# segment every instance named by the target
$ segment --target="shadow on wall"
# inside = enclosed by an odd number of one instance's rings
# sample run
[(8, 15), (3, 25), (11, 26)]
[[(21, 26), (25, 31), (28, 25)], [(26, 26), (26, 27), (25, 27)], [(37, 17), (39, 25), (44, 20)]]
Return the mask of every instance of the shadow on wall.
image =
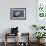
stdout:
[(5, 30), (4, 31), (2, 34), (6, 33), (10, 33), (11, 32), (11, 28), (9, 28)]

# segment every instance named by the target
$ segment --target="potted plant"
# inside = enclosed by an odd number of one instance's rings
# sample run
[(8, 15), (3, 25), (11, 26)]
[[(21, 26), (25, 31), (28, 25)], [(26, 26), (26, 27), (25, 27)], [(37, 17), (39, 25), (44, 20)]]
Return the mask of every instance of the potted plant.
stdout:
[(37, 30), (41, 29), (45, 29), (45, 26), (41, 26), (33, 25), (31, 26)]
[(42, 43), (39, 41), (43, 38), (46, 38), (43, 36), (46, 36), (45, 34), (46, 34), (45, 32), (36, 32), (33, 34), (37, 39), (38, 43)]
[[(32, 25), (32, 26), (34, 29), (37, 30), (37, 32), (33, 33), (33, 35), (37, 38), (38, 43), (41, 43), (41, 41), (43, 41), (43, 39), (42, 38), (45, 38), (44, 36), (46, 36), (46, 33), (45, 32), (40, 32), (40, 30), (46, 30), (45, 28), (45, 26)], [(39, 31), (39, 32), (38, 32)]]

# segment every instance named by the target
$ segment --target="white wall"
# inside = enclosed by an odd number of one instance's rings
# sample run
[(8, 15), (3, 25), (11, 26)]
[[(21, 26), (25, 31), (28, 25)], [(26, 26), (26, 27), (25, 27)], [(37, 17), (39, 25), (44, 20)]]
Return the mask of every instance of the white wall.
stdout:
[[(33, 32), (31, 28), (32, 23), (33, 24), (36, 24), (36, 0), (0, 0), (0, 34), (4, 33), (6, 30), (12, 27), (17, 27), (15, 26), (19, 27), (19, 31), (22, 32), (30, 32), (30, 35), (32, 35), (32, 31)], [(26, 20), (10, 20), (10, 8), (26, 8)], [(7, 32), (8, 32), (8, 31), (7, 30)]]

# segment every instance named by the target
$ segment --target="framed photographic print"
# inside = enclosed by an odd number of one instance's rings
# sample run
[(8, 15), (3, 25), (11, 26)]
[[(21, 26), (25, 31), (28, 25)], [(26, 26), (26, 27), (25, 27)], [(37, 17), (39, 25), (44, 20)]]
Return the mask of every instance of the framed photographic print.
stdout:
[(46, 0), (37, 0), (36, 3), (37, 3), (36, 6), (36, 11), (37, 9), (36, 16), (36, 24), (39, 25), (44, 25), (42, 26), (46, 25)]
[(10, 8), (10, 19), (13, 20), (22, 20), (26, 19), (26, 8)]
[(40, 18), (46, 18), (46, 0), (37, 0), (37, 16)]

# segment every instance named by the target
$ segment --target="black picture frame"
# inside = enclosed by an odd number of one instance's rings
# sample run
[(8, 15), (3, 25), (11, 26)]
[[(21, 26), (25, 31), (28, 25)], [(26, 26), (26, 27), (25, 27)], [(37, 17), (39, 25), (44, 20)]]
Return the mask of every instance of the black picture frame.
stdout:
[(26, 18), (26, 8), (10, 8), (10, 19), (13, 20), (25, 20)]

